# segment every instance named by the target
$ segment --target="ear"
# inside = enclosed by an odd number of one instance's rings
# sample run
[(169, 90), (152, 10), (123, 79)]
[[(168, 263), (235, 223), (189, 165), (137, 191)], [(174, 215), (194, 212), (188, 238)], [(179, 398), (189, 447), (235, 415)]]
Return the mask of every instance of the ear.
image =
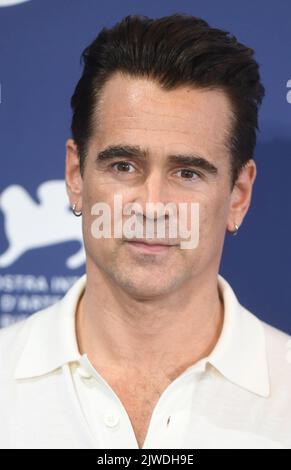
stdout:
[(236, 223), (240, 227), (247, 212), (250, 206), (253, 186), (257, 173), (256, 164), (252, 158), (243, 167), (240, 172), (237, 180), (232, 191), (230, 199), (230, 207), (228, 219), (227, 228), (230, 231), (234, 231)]
[(77, 205), (76, 210), (79, 211), (82, 209), (82, 190), (83, 182), (82, 177), (80, 171), (80, 166), (78, 150), (74, 140), (70, 138), (66, 142), (66, 159), (65, 172), (66, 188), (70, 203), (71, 207), (76, 203)]

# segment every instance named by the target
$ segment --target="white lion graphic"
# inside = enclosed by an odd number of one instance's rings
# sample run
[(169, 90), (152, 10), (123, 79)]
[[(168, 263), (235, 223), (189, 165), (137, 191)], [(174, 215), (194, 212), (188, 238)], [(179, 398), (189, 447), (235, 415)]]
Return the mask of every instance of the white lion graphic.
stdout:
[(28, 1), (30, 0), (0, 0), (0, 7), (4, 7), (17, 5)]
[(22, 254), (31, 249), (38, 248), (53, 244), (75, 240), (79, 241), (81, 246), (80, 250), (66, 260), (66, 266), (71, 269), (75, 269), (81, 266), (85, 260), (85, 256), (80, 219), (75, 217), (70, 210), (64, 180), (52, 180), (42, 183), (38, 188), (37, 193), (37, 197), (40, 203), (36, 203), (22, 186), (18, 185), (12, 185), (7, 187), (2, 193), (0, 199), (0, 208), (4, 215), (4, 223), (5, 231), (9, 244), (8, 248), (0, 257), (0, 268), (6, 268), (17, 260)]

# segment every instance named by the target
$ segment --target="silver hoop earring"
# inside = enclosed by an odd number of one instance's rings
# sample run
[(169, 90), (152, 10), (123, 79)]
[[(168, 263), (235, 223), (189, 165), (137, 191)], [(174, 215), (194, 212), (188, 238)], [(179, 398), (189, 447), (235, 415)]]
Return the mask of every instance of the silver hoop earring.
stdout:
[(77, 217), (81, 216), (82, 215), (82, 211), (77, 212), (75, 209), (76, 209), (77, 203), (74, 203), (72, 209), (73, 214)]
[(235, 230), (233, 231), (231, 231), (231, 233), (233, 236), (237, 235), (239, 228), (240, 227), (236, 224), (234, 224), (235, 228)]

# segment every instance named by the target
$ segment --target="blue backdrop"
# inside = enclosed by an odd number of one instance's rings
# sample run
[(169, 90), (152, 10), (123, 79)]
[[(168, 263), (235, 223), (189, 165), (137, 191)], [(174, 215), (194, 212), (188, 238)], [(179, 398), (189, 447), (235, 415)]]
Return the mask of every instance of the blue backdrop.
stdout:
[(220, 273), (230, 282), (241, 302), (259, 317), (279, 328), (291, 333), (291, 254), (290, 243), (291, 221), (291, 132), (291, 2), (268, 0), (236, 2), (230, 0), (154, 1), (40, 0), (14, 1), (0, 0), (0, 75), (1, 91), (0, 118), (1, 145), (0, 152), (0, 323), (2, 327), (22, 318), (62, 297), (68, 288), (85, 270), (80, 221), (70, 213), (64, 186), (65, 140), (69, 136), (70, 114), (69, 100), (81, 72), (79, 59), (82, 51), (103, 26), (110, 26), (127, 14), (136, 13), (157, 17), (177, 12), (188, 13), (203, 17), (212, 25), (232, 32), (241, 41), (255, 49), (267, 95), (260, 112), (260, 131), (255, 157), (259, 169), (254, 189), (252, 205), (236, 238), (227, 235)]

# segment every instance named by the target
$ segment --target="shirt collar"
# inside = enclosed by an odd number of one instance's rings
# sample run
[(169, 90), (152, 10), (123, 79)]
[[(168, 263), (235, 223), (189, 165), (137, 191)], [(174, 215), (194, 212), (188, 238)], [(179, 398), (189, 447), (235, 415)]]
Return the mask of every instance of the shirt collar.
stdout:
[[(231, 286), (222, 276), (218, 274), (218, 285), (224, 304), (224, 317), (222, 331), (218, 340), (213, 350), (205, 361), (209, 363), (223, 375), (226, 379), (243, 388), (266, 398), (270, 391), (264, 329), (261, 321), (249, 311), (240, 304)], [(17, 365), (14, 377), (17, 379), (34, 377), (49, 373), (63, 365), (70, 362), (79, 361), (82, 357), (78, 348), (75, 324), (75, 314), (78, 301), (86, 286), (86, 273), (78, 279), (61, 300), (52, 306), (31, 316), (26, 322), (29, 332), (25, 345)]]
[(224, 319), (222, 331), (214, 349), (208, 357), (208, 362), (214, 366), (226, 379), (243, 388), (264, 397), (269, 397), (270, 391), (269, 370), (268, 366), (264, 327), (262, 322), (248, 310), (240, 304), (233, 290), (228, 282), (220, 275), (218, 275), (218, 284), (224, 303)]
[(44, 310), (31, 315), (26, 321), (26, 325), (29, 331), (24, 348), (17, 365), (14, 378), (29, 378), (42, 375), (51, 372), (66, 363), (80, 360), (81, 355), (78, 348), (75, 324), (75, 314), (79, 298), (85, 288), (86, 282), (86, 274), (83, 274), (74, 284), (60, 301)]

